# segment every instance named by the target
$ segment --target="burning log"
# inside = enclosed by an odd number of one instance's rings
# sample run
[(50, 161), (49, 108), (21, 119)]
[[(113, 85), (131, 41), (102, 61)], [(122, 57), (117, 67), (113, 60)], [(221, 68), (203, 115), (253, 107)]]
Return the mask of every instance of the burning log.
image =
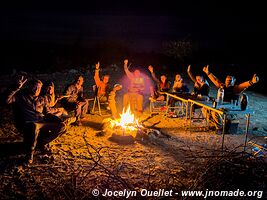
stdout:
[(111, 118), (107, 119), (105, 119), (104, 126), (104, 130), (102, 130), (106, 133), (111, 134), (110, 140), (119, 144), (132, 144), (137, 140), (142, 141), (150, 139), (153, 139), (158, 137), (162, 135), (160, 131), (155, 129), (147, 128), (143, 125), (139, 123), (138, 119), (135, 118), (134, 114), (131, 113), (130, 108), (129, 106), (126, 110), (125, 112), (124, 108), (120, 118), (121, 119), (117, 119), (113, 120)]

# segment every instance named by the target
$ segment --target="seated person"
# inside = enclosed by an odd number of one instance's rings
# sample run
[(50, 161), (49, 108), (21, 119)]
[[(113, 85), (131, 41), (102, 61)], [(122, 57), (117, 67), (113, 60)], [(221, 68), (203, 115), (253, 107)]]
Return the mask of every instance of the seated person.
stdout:
[(117, 119), (119, 116), (117, 112), (116, 97), (116, 92), (122, 89), (122, 85), (118, 84), (115, 84), (112, 91), (109, 93), (108, 100), (108, 104), (111, 111), (112, 115), (114, 119)]
[[(194, 90), (192, 94), (195, 96), (195, 99), (203, 101), (209, 100), (209, 94), (210, 88), (209, 83), (205, 80), (203, 76), (198, 75), (194, 77), (191, 71), (191, 67), (189, 64), (187, 71), (190, 78), (194, 83)], [(200, 108), (202, 107), (195, 105), (193, 105), (192, 110), (193, 114), (195, 111), (195, 109)]]
[[(183, 79), (180, 74), (176, 74), (174, 82), (172, 88), (172, 93), (174, 93), (180, 96), (181, 95), (183, 95), (182, 97), (184, 98), (184, 94), (185, 94), (189, 93), (189, 89), (187, 85), (184, 83)], [(168, 104), (172, 107), (174, 107), (176, 102), (179, 100), (176, 99), (171, 97), (169, 100)]]
[(59, 117), (63, 117), (68, 115), (67, 111), (62, 107), (56, 107), (57, 102), (63, 98), (65, 97), (63, 96), (56, 98), (55, 92), (54, 89), (54, 83), (51, 81), (47, 81), (43, 84), (45, 85), (42, 87), (41, 95), (44, 99), (45, 103), (45, 111), (47, 114), (51, 114), (55, 115)]
[(26, 158), (28, 163), (32, 163), (34, 153), (37, 147), (42, 151), (47, 150), (47, 145), (52, 141), (65, 132), (69, 121), (64, 122), (60, 120), (51, 121), (47, 121), (46, 116), (42, 113), (44, 106), (44, 98), (40, 97), (40, 93), (42, 86), (42, 81), (35, 79), (28, 82), (28, 87), (21, 89), (27, 80), (22, 77), (18, 82), (17, 88), (10, 93), (7, 98), (6, 103), (12, 105), (16, 128), (23, 134), (24, 142), (26, 150)]
[(144, 78), (138, 69), (136, 69), (133, 73), (129, 71), (128, 66), (128, 59), (124, 60), (124, 70), (126, 74), (130, 81), (130, 85), (126, 94), (124, 94), (123, 99), (123, 105), (126, 109), (129, 104), (131, 108), (132, 113), (133, 112), (137, 111), (139, 114), (143, 112), (143, 93), (145, 86)]
[[(207, 75), (216, 87), (219, 88), (222, 86), (224, 89), (224, 101), (227, 102), (231, 102), (231, 100), (234, 100), (238, 96), (245, 90), (249, 87), (258, 82), (259, 80), (258, 76), (255, 73), (253, 76), (251, 80), (244, 82), (240, 84), (235, 84), (235, 78), (232, 76), (228, 75), (225, 80), (225, 83), (223, 83), (216, 78), (209, 70), (209, 66), (208, 65), (204, 67), (203, 70)], [(217, 113), (213, 112), (211, 112), (211, 116), (212, 120), (213, 121), (218, 133), (220, 133), (222, 129), (222, 119)], [(203, 108), (202, 111), (204, 116), (207, 116), (207, 110)]]
[(189, 90), (188, 86), (184, 83), (183, 79), (180, 74), (176, 74), (172, 89), (172, 92), (177, 93), (188, 93), (189, 91)]
[(166, 100), (166, 95), (161, 94), (161, 92), (169, 92), (169, 91), (171, 87), (171, 83), (168, 81), (166, 76), (165, 75), (161, 75), (160, 78), (160, 80), (156, 77), (153, 69), (153, 66), (150, 65), (148, 68), (151, 73), (152, 77), (152, 78), (156, 83), (156, 89), (155, 91), (155, 87), (151, 87), (150, 90), (151, 95), (152, 99), (159, 100), (157, 101), (162, 101)]
[(71, 109), (71, 110), (75, 110), (76, 124), (77, 125), (81, 125), (80, 119), (83, 118), (88, 111), (88, 100), (83, 97), (83, 83), (84, 81), (83, 76), (79, 75), (80, 76), (77, 76), (74, 82), (67, 87), (65, 92), (64, 96), (68, 96), (66, 98), (62, 99), (62, 103), (64, 108), (68, 110)]
[(197, 99), (202, 100), (207, 100), (209, 98), (209, 94), (210, 88), (209, 83), (205, 80), (203, 76), (198, 75), (194, 77), (190, 69), (191, 69), (191, 67), (189, 64), (187, 71), (190, 78), (194, 83), (194, 90), (193, 94), (197, 96)]
[(99, 101), (102, 102), (107, 102), (108, 98), (108, 95), (110, 91), (109, 78), (110, 78), (109, 75), (105, 75), (104, 74), (103, 79), (102, 81), (99, 77), (100, 63), (98, 63), (100, 62), (96, 63), (95, 68), (96, 66), (94, 78), (97, 88), (97, 96), (99, 97)]

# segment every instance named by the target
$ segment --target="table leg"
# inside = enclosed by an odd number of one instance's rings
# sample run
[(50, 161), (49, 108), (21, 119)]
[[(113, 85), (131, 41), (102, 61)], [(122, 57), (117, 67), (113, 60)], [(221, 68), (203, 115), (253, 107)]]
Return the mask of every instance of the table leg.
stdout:
[(246, 114), (246, 119), (247, 117), (246, 124), (246, 129), (245, 138), (244, 151), (245, 153), (247, 142), (248, 132), (250, 120), (250, 114)]
[(190, 103), (190, 110), (189, 123), (189, 129), (191, 129), (191, 125), (192, 115), (192, 111), (193, 103)]
[(186, 102), (186, 121), (188, 118), (188, 102)]
[(221, 117), (223, 117), (223, 124), (222, 137), (222, 150), (223, 152), (224, 142), (225, 131), (226, 121), (226, 115), (225, 114)]
[(169, 107), (168, 103), (169, 99), (169, 95), (166, 95), (166, 99), (165, 106), (166, 107), (165, 114), (166, 116), (168, 113)]

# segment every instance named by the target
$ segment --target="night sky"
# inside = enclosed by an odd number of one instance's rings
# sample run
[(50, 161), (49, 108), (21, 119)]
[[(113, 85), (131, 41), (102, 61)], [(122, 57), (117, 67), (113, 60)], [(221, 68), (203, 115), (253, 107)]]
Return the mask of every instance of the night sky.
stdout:
[[(219, 62), (223, 62), (224, 57), (239, 62), (243, 59), (249, 63), (263, 63), (265, 60), (265, 52), (261, 50), (266, 47), (267, 43), (266, 34), (266, 17), (265, 6), (255, 3), (226, 3), (225, 1), (213, 2), (199, 1), (197, 4), (190, 1), (175, 1), (114, 1), (98, 1), (98, 3), (91, 3), (91, 1), (80, 1), (53, 3), (42, 3), (38, 2), (34, 3), (11, 3), (1, 6), (1, 30), (0, 37), (6, 52), (5, 57), (13, 58), (9, 54), (19, 54), (19, 51), (24, 51), (25, 44), (38, 44), (36, 51), (38, 51), (38, 45), (67, 45), (78, 46), (82, 48), (92, 48), (96, 45), (102, 42), (110, 41), (121, 44), (134, 51), (141, 52), (160, 52), (164, 41), (187, 38), (197, 42), (199, 51), (206, 51), (218, 54)], [(18, 51), (15, 44), (22, 44)]]

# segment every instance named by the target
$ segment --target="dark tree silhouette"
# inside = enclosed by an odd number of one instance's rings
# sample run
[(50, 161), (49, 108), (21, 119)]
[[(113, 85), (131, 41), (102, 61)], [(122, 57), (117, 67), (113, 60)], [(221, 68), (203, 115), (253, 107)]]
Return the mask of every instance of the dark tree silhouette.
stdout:
[(167, 41), (163, 43), (163, 53), (168, 56), (173, 58), (178, 59), (179, 62), (184, 62), (187, 57), (191, 56), (193, 49), (193, 45), (191, 40), (189, 39), (181, 39), (179, 40), (173, 40)]

